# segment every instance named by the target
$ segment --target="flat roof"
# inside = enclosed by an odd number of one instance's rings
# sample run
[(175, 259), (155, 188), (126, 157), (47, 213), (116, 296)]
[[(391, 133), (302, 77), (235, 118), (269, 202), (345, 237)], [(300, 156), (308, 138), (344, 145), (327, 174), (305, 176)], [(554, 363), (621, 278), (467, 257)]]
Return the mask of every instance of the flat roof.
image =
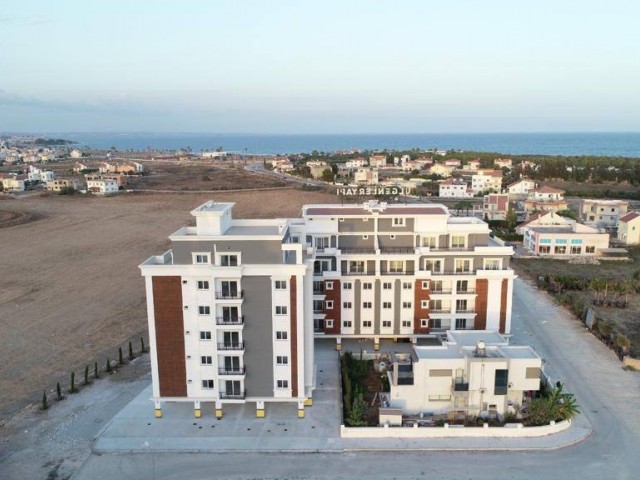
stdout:
[(278, 226), (272, 225), (257, 225), (255, 226), (232, 226), (226, 230), (222, 236), (235, 236), (268, 235), (281, 235)]
[(507, 345), (508, 341), (499, 333), (495, 331), (481, 330), (470, 330), (466, 331), (456, 330), (454, 331), (447, 331), (447, 336), (459, 346), (471, 346), (475, 347), (479, 341), (483, 341), (487, 346), (492, 345)]
[[(380, 216), (393, 215), (397, 216), (412, 215), (447, 215), (446, 207), (440, 205), (426, 206), (405, 206), (396, 205), (387, 207), (377, 206), (373, 208)], [(364, 205), (360, 205), (355, 207), (351, 206), (347, 207), (333, 206), (310, 206), (303, 211), (306, 216), (352, 216), (373, 215), (372, 211)]]

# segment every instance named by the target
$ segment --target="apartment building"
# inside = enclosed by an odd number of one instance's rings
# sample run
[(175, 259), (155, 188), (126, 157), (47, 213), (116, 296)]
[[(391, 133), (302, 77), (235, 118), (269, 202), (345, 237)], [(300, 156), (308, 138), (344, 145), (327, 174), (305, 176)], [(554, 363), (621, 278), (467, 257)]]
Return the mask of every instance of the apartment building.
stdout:
[(369, 157), (369, 165), (373, 168), (382, 168), (386, 167), (387, 163), (387, 159), (386, 155), (374, 155)]
[(496, 221), (505, 221), (509, 210), (509, 194), (490, 194), (484, 196), (482, 209), (483, 218), (487, 220)]
[(169, 237), (173, 247), (162, 255), (152, 256), (140, 265), (146, 288), (154, 400), (157, 415), (161, 417), (163, 401), (193, 402), (195, 416), (202, 415), (202, 404), (209, 404), (219, 418), (227, 403), (255, 403), (257, 417), (265, 416), (265, 405), (271, 402), (289, 402), (297, 405), (300, 417), (311, 402), (314, 373), (313, 336), (335, 338), (337, 350), (346, 338), (368, 338), (377, 349), (382, 338), (408, 338), (415, 342), (421, 338), (434, 337), (448, 330), (486, 329), (509, 333), (514, 272), (508, 265), (514, 249), (489, 236), (488, 224), (476, 218), (452, 217), (443, 205), (389, 205), (373, 201), (356, 205), (306, 205), (299, 219), (238, 220), (232, 218), (233, 203), (208, 202), (191, 211), (197, 226), (181, 228)]
[(354, 182), (357, 184), (376, 185), (379, 181), (379, 175), (377, 170), (369, 167), (364, 167), (357, 169), (354, 175)]
[(486, 329), (509, 333), (511, 320), (511, 304), (514, 274), (509, 264), (513, 249), (490, 237), (488, 225), (478, 218), (452, 217), (444, 205), (388, 205), (383, 203), (370, 202), (360, 205), (309, 205), (304, 207), (305, 242), (314, 248), (313, 299), (314, 329), (317, 335), (335, 338), (339, 349), (343, 338), (370, 338), (377, 349), (381, 338), (410, 338), (414, 341), (453, 329)]
[(640, 212), (632, 211), (620, 218), (617, 234), (617, 239), (628, 245), (635, 245), (640, 244)]
[(118, 182), (114, 179), (102, 178), (92, 178), (87, 180), (87, 191), (96, 194), (101, 195), (105, 195), (114, 194), (119, 192), (119, 186)]
[(507, 191), (511, 199), (526, 199), (530, 191), (535, 189), (536, 185), (534, 180), (528, 179), (522, 179), (507, 185)]
[(434, 414), (446, 414), (452, 419), (466, 416), (503, 419), (506, 413), (518, 415), (527, 395), (540, 389), (542, 360), (530, 346), (510, 346), (506, 338), (496, 332), (482, 331), (449, 331), (441, 345), (423, 346), (413, 346), (413, 352), (393, 355), (388, 373), (390, 384), (389, 407), (402, 410), (402, 414), (417, 414), (427, 412)]
[(481, 170), (476, 171), (478, 172), (472, 176), (471, 188), (475, 194), (491, 191), (489, 192), (500, 192), (502, 187), (502, 170)]
[(79, 179), (73, 178), (61, 178), (46, 182), (45, 189), (49, 191), (60, 192), (64, 188), (72, 188), (75, 190), (79, 190), (81, 185)]
[(584, 199), (580, 199), (579, 219), (587, 225), (599, 228), (614, 229), (618, 227), (619, 220), (628, 212), (628, 201), (619, 200)]
[(568, 209), (568, 205), (564, 197), (565, 191), (546, 186), (544, 186), (537, 189), (529, 191), (523, 205), (524, 211), (527, 215), (539, 211), (550, 211), (555, 212)]
[(459, 179), (448, 179), (440, 182), (439, 185), (439, 197), (448, 198), (473, 198), (473, 191), (469, 188), (467, 183), (463, 180)]

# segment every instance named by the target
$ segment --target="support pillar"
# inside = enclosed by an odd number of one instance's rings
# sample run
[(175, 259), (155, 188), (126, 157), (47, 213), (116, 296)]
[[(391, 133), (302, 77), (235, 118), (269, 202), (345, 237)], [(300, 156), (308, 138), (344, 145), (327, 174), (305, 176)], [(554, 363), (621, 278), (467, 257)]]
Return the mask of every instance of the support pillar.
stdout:
[(379, 351), (380, 345), (379, 341), (380, 342), (379, 338), (375, 337), (377, 338), (374, 338), (374, 351)]
[(162, 418), (163, 415), (161, 402), (159, 401), (155, 401), (154, 404), (154, 412), (155, 418)]
[(313, 404), (313, 400), (310, 396), (309, 398), (305, 399), (303, 403), (305, 407), (311, 407)]
[(337, 351), (341, 351), (342, 350), (341, 339), (342, 338), (336, 338), (336, 349)]
[(256, 406), (256, 417), (259, 418), (264, 418), (265, 416), (265, 408), (264, 401), (257, 401)]
[(223, 414), (222, 403), (220, 403), (216, 402), (215, 407), (215, 415), (216, 419), (220, 420), (223, 418)]
[(194, 417), (197, 418), (201, 418), (202, 414), (201, 412), (201, 408), (200, 401), (195, 401), (194, 404)]
[(298, 410), (297, 414), (298, 418), (303, 418), (305, 417), (305, 413), (304, 408), (305, 401), (299, 401), (298, 404)]

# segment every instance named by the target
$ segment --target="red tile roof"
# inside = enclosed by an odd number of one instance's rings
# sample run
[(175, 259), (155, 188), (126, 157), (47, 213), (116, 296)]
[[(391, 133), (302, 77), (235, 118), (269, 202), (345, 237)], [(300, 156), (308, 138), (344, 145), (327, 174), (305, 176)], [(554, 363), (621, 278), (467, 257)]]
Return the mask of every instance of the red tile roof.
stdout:
[(640, 217), (640, 213), (633, 211), (628, 213), (619, 219), (621, 221), (626, 223), (634, 219)]
[(563, 190), (555, 189), (551, 187), (547, 186), (543, 186), (533, 191), (535, 192), (542, 193), (556, 193), (563, 194), (566, 192)]

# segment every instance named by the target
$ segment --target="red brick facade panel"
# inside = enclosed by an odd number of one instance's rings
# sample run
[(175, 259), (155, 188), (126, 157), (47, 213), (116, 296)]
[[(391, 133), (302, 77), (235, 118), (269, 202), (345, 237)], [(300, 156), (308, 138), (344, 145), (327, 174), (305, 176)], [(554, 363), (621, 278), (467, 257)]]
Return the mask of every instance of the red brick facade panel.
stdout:
[(298, 310), (297, 309), (297, 276), (291, 276), (290, 281), (290, 333), (291, 355), (291, 379), (292, 397), (298, 397), (298, 361), (297, 342), (298, 338), (297, 319)]
[[(342, 306), (341, 301), (341, 280), (331, 280), (329, 281), (324, 281), (325, 306), (327, 301), (333, 301), (333, 309), (325, 309), (325, 334), (339, 334), (341, 331), (341, 310)], [(333, 319), (333, 327), (328, 329), (326, 319)], [(330, 289), (327, 288), (327, 283), (332, 283), (334, 288)]]
[(476, 282), (476, 290), (477, 294), (476, 301), (476, 310), (477, 314), (475, 320), (474, 329), (478, 330), (482, 330), (486, 329), (488, 298), (488, 279), (478, 279)]
[(426, 334), (430, 332), (428, 327), (422, 327), (420, 320), (429, 318), (429, 308), (422, 308), (422, 302), (426, 300), (427, 302), (427, 307), (430, 297), (430, 292), (431, 282), (429, 282), (429, 289), (423, 289), (423, 283), (427, 279), (418, 279), (415, 281), (414, 296), (414, 333), (419, 334)]
[(500, 333), (505, 333), (506, 325), (507, 301), (508, 283), (508, 279), (503, 279), (502, 284), (501, 298), (500, 311), (500, 320), (499, 329)]

